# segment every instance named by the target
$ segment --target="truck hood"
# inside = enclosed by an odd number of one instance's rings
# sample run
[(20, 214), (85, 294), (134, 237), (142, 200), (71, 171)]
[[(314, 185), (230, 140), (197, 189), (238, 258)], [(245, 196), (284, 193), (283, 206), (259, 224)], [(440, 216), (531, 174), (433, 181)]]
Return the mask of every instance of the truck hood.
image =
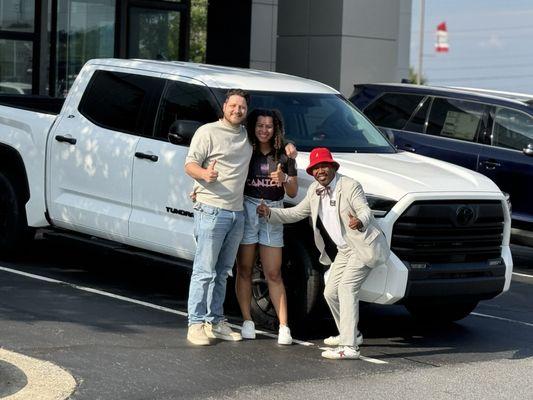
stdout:
[[(354, 178), (362, 184), (366, 193), (382, 196), (395, 200), (399, 200), (408, 193), (421, 192), (427, 193), (432, 192), (500, 192), (499, 188), (488, 178), (476, 172), (442, 161), (406, 152), (400, 152), (393, 154), (336, 153), (332, 154), (334, 158), (340, 164), (339, 173)], [(308, 164), (308, 154), (301, 154), (299, 164), (305, 168)], [(305, 161), (301, 158), (305, 157)]]

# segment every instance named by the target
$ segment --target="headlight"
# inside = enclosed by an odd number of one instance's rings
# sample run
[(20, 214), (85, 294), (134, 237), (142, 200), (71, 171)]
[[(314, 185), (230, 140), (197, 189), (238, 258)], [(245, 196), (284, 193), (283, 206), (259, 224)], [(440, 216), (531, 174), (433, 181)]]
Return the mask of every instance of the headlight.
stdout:
[(366, 196), (369, 206), (373, 213), (374, 217), (379, 218), (383, 217), (393, 208), (396, 203), (396, 200), (394, 200), (382, 197), (379, 197), (371, 195)]

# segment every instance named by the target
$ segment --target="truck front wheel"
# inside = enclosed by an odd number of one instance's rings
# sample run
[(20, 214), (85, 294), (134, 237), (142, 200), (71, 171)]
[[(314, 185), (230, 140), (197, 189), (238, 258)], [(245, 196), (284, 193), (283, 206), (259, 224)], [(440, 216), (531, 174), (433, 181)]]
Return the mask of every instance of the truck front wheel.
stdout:
[(466, 301), (462, 302), (451, 302), (447, 304), (412, 304), (408, 303), (405, 305), (410, 314), (416, 318), (425, 322), (440, 323), (450, 323), (465, 318), (476, 308), (478, 301)]
[(11, 255), (21, 248), (27, 232), (27, 227), (24, 207), (19, 200), (15, 187), (9, 179), (4, 174), (0, 173), (0, 255)]

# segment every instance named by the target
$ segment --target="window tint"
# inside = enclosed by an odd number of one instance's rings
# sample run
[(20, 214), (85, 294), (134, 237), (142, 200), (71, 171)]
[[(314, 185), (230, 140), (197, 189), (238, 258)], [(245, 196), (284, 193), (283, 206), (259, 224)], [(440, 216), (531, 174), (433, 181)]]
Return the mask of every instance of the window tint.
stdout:
[(414, 111), (423, 99), (423, 96), (406, 94), (388, 93), (382, 96), (364, 110), (365, 115), (375, 124), (382, 127), (386, 127), (396, 129), (402, 129), (409, 119)]
[(104, 71), (97, 71), (93, 76), (80, 103), (79, 110), (82, 114), (94, 123), (103, 127), (110, 129), (134, 134), (139, 133), (140, 123), (143, 119), (141, 112), (142, 105), (147, 99), (151, 89), (159, 84), (160, 79), (141, 75)]
[(416, 113), (406, 125), (404, 128), (404, 130), (422, 133), (424, 132), (426, 119), (427, 114), (429, 106), (431, 102), (431, 98), (425, 98), (424, 104), (420, 107)]
[(472, 141), (474, 140), (478, 131), (482, 125), (483, 121), (485, 106), (477, 103), (468, 102), (457, 100), (440, 98), (436, 98), (431, 107), (428, 124), (426, 133), (463, 140)]
[(210, 90), (204, 86), (175, 81), (169, 81), (166, 92), (163, 97), (158, 118), (159, 123), (156, 129), (156, 137), (167, 139), (170, 127), (175, 120), (185, 120), (198, 121), (202, 123), (206, 123), (216, 121), (219, 116), (219, 106)]
[(530, 116), (521, 112), (505, 108), (497, 108), (495, 113), (492, 136), (492, 144), (496, 146), (518, 150), (521, 150), (526, 147), (529, 143), (533, 143), (533, 118)]

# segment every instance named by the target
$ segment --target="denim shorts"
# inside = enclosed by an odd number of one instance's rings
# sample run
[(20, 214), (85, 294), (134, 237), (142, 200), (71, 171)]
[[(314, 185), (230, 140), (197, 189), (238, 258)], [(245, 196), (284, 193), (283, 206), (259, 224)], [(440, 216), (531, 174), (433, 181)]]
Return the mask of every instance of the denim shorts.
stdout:
[[(245, 219), (244, 228), (244, 235), (241, 244), (258, 244), (273, 247), (283, 247), (283, 224), (272, 224), (268, 222), (262, 217), (258, 215), (256, 210), (262, 199), (252, 198), (254, 197), (244, 196), (244, 215)], [(264, 200), (264, 203), (271, 208), (283, 208), (283, 200), (276, 201)]]

